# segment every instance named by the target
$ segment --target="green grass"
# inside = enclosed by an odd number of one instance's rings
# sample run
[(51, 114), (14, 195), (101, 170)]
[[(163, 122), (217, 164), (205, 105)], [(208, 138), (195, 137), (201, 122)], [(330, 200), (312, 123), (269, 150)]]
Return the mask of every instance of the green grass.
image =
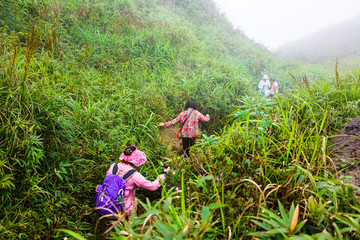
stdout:
[[(262, 220), (279, 210), (280, 206), (288, 213), (292, 204), (300, 204), (300, 218), (309, 220), (295, 234), (317, 237), (325, 228), (329, 236), (346, 239), (357, 236), (358, 206), (350, 186), (338, 181), (331, 170), (331, 156), (328, 150), (333, 136), (350, 120), (359, 115), (359, 71), (343, 75), (333, 74), (326, 69), (298, 63), (285, 63), (273, 56), (264, 48), (250, 41), (241, 32), (232, 30), (231, 26), (209, 1), (132, 1), (128, 0), (108, 1), (27, 1), (1, 1), (0, 6), (0, 78), (0, 188), (1, 206), (0, 237), (10, 239), (62, 239), (69, 235), (77, 239), (105, 237), (97, 227), (105, 223), (98, 213), (92, 213), (95, 186), (101, 183), (110, 164), (116, 161), (126, 145), (134, 145), (146, 152), (149, 162), (138, 170), (146, 177), (152, 180), (161, 169), (161, 163), (172, 156), (168, 146), (161, 143), (157, 123), (175, 117), (183, 108), (185, 102), (191, 98), (197, 102), (201, 112), (210, 114), (211, 120), (206, 127), (206, 132), (193, 149), (191, 162), (174, 155), (170, 165), (176, 172), (164, 188), (152, 193), (139, 190), (137, 196), (140, 200), (140, 216), (129, 223), (120, 221), (106, 236), (113, 239), (123, 239), (125, 232), (144, 239), (243, 239), (261, 232)], [(260, 98), (255, 91), (258, 80), (264, 72), (277, 77), (284, 94), (272, 100)], [(316, 205), (322, 206), (323, 211), (316, 211)], [(261, 214), (266, 208), (267, 216)]]

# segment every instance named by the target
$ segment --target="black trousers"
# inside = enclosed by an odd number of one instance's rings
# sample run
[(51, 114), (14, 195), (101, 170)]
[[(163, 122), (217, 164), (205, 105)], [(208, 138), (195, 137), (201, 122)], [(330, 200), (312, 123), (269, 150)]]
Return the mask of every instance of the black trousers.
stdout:
[(183, 150), (184, 157), (186, 157), (186, 158), (190, 156), (190, 147), (191, 147), (195, 144), (196, 140), (196, 138), (182, 138)]

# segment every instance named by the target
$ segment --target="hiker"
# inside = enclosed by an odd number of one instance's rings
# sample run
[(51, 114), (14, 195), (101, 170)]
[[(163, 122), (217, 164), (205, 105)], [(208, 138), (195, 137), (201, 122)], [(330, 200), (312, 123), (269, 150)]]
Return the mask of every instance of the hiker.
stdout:
[(193, 101), (188, 101), (185, 106), (185, 111), (181, 112), (178, 117), (168, 122), (163, 123), (163, 122), (159, 123), (159, 126), (169, 127), (179, 122), (180, 122), (182, 126), (179, 137), (182, 139), (183, 149), (183, 154), (185, 158), (190, 157), (190, 149), (195, 143), (196, 137), (200, 135), (199, 126), (199, 121), (203, 121), (207, 122), (210, 120), (209, 113), (204, 116), (197, 110), (197, 104)]
[(269, 79), (270, 78), (266, 75), (264, 75), (262, 79), (260, 81), (258, 87), (261, 94), (265, 95), (265, 97), (268, 97), (269, 96), (269, 92), (271, 85)]
[(272, 98), (276, 95), (278, 94), (278, 84), (274, 78), (270, 78), (271, 87), (269, 91), (269, 97)]
[[(160, 179), (163, 181), (165, 180), (165, 175), (169, 173), (171, 167), (166, 167), (163, 171), (158, 177), (157, 179), (151, 182), (145, 179), (143, 175), (136, 171), (132, 176), (127, 179), (125, 188), (124, 199), (124, 208), (127, 215), (131, 214), (134, 208), (134, 202), (136, 191), (137, 186), (148, 190), (155, 191), (161, 186)], [(136, 167), (138, 167), (146, 162), (146, 157), (145, 153), (139, 150), (134, 146), (127, 146), (124, 151), (120, 157), (120, 162), (116, 164), (118, 164), (118, 171), (117, 175), (123, 177), (128, 171), (132, 170)], [(112, 164), (106, 174), (106, 176), (112, 174), (112, 171), (115, 164)], [(136, 214), (136, 207), (135, 212)]]

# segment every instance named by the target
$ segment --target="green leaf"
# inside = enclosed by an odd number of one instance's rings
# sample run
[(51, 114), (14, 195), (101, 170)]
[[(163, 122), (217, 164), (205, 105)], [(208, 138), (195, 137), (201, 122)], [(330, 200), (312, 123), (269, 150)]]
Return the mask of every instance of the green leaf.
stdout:
[(161, 233), (164, 237), (164, 239), (167, 239), (172, 240), (174, 236), (177, 233), (172, 233), (174, 229), (171, 228), (171, 226), (168, 226), (164, 224), (158, 220), (154, 223), (154, 224), (158, 230), (160, 234)]
[(139, 215), (140, 220), (141, 218), (145, 218), (150, 215), (156, 215), (161, 213), (161, 211), (154, 209), (153, 210), (149, 210), (140, 216)]
[(211, 215), (210, 208), (206, 206), (205, 205), (202, 209), (202, 221), (201, 225), (204, 225), (206, 221)]
[(299, 232), (306, 222), (306, 220), (301, 221), (300, 223), (298, 223), (293, 232), (293, 234), (297, 234), (295, 233)]
[(199, 188), (203, 183), (204, 182), (208, 180), (211, 180), (213, 177), (210, 175), (206, 175), (208, 176), (203, 177), (197, 182), (196, 187), (198, 187)]
[(127, 225), (127, 229), (130, 233), (133, 238), (136, 239), (138, 238), (136, 233), (133, 229), (131, 225), (126, 221), (125, 224)]
[(81, 235), (70, 230), (64, 229), (58, 229), (56, 230), (62, 232), (66, 233), (79, 240), (87, 240), (87, 239), (81, 236)]
[(260, 222), (256, 220), (252, 220), (252, 222), (253, 222), (257, 225), (264, 229), (265, 230), (270, 230), (270, 226), (269, 228), (268, 224)]
[(262, 122), (260, 125), (261, 128), (263, 128), (271, 125), (272, 121), (264, 121), (266, 122)]
[(285, 222), (289, 222), (289, 217), (286, 212), (280, 201), (278, 201), (278, 204), (280, 212), (282, 217), (285, 221)]
[(308, 205), (310, 213), (313, 213), (316, 209), (316, 204), (314, 200), (313, 196), (310, 196), (308, 200)]
[(163, 210), (164, 212), (168, 212), (169, 211), (169, 207), (171, 203), (172, 199), (170, 197), (166, 199), (164, 203)]
[(269, 234), (271, 234), (271, 235), (280, 233), (284, 235), (288, 233), (288, 228), (275, 228), (277, 229), (272, 229), (266, 232)]

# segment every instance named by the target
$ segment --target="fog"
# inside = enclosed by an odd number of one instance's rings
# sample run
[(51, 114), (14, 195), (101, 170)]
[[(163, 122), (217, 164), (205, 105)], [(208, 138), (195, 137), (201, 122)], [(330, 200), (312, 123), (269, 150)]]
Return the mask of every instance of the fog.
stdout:
[(360, 0), (213, 0), (219, 8), (233, 24), (235, 28), (242, 30), (246, 36), (255, 41), (262, 44), (270, 50), (275, 50), (280, 46), (290, 41), (296, 40), (307, 35), (318, 31), (335, 23), (340, 23), (356, 16), (360, 15)]

